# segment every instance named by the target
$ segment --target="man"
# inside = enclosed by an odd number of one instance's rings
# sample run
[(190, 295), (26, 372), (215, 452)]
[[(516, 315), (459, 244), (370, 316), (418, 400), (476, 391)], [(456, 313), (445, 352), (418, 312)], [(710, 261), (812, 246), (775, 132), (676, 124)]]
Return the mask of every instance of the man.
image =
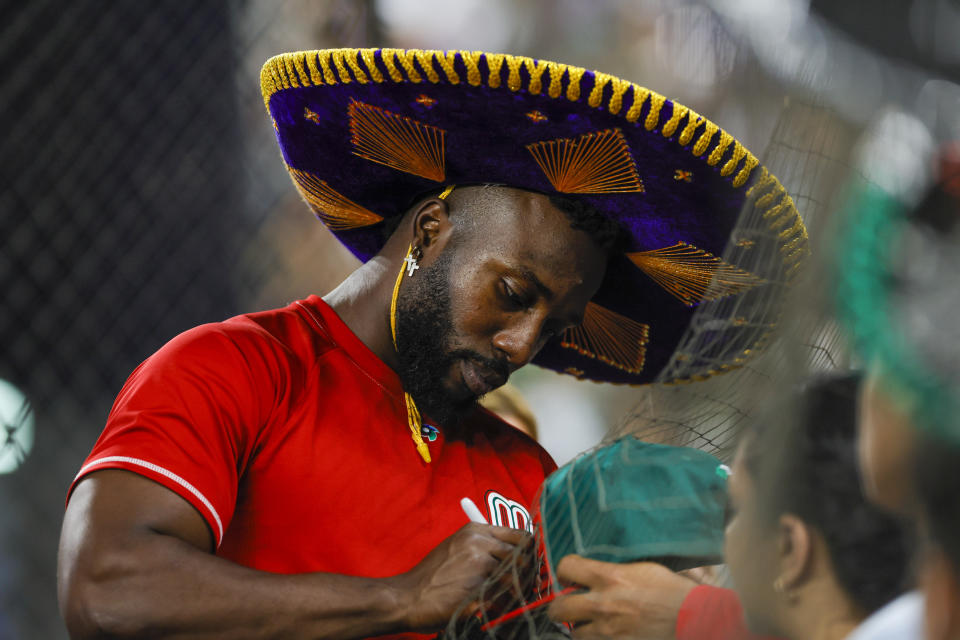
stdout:
[[(554, 464), (537, 444), (476, 406), (476, 400), (529, 361), (596, 381), (648, 383), (667, 365), (698, 302), (764, 290), (767, 282), (718, 259), (750, 189), (759, 214), (775, 207), (785, 269), (803, 255), (805, 236), (788, 196), (739, 144), (695, 113), (627, 82), (573, 67), (501, 55), (383, 50), (338, 50), (287, 54), (268, 61), (260, 79), (290, 176), (314, 212), (365, 264), (328, 295), (194, 329), (175, 338), (136, 370), (120, 393), (101, 437), (71, 488), (60, 547), (60, 604), (72, 636), (353, 637), (436, 632), (502, 558), (529, 539), (533, 495)], [(733, 365), (754, 343), (742, 340), (732, 353), (713, 354), (702, 375)], [(465, 496), (487, 509), (488, 525), (467, 523), (459, 502)]]

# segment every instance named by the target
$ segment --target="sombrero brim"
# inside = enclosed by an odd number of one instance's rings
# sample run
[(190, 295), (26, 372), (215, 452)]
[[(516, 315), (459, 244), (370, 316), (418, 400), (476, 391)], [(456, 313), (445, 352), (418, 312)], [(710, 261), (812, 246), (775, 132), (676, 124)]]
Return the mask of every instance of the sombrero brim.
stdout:
[[(608, 75), (566, 65), (501, 54), (384, 49), (337, 49), (284, 54), (268, 60), (261, 73), (262, 90), (285, 162), (296, 186), (315, 213), (361, 261), (374, 256), (385, 242), (381, 221), (400, 215), (414, 197), (453, 184), (493, 183), (579, 198), (619, 221), (633, 236), (628, 253), (613, 260), (602, 287), (589, 306), (584, 324), (546, 345), (534, 363), (585, 379), (632, 384), (649, 383), (666, 366), (700, 302), (752, 292), (767, 285), (763, 278), (719, 260), (746, 201), (763, 210), (781, 245), (776, 253), (791, 272), (807, 252), (805, 230), (792, 201), (781, 186), (739, 142), (700, 115), (649, 90)], [(739, 365), (737, 353), (706, 364), (692, 376), (701, 377)]]

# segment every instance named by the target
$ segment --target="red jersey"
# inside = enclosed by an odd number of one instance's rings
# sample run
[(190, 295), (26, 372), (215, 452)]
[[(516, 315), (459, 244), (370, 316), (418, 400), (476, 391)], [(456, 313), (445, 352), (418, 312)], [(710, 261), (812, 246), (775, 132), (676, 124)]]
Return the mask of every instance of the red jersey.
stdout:
[(454, 438), (427, 423), (424, 434), (433, 462), (423, 463), (410, 437), (400, 377), (368, 349), (320, 298), (313, 296), (282, 309), (240, 316), (189, 330), (175, 338), (133, 371), (116, 400), (104, 430), (73, 483), (92, 471), (121, 468), (146, 476), (180, 495), (197, 509), (210, 527), (220, 556), (249, 567), (278, 573), (323, 572), (381, 578), (405, 572), (468, 521), (459, 504), (467, 496), (485, 511), (490, 523), (529, 529), (530, 508), (543, 479), (557, 467), (547, 453), (529, 437), (479, 408), (466, 419), (465, 436)]

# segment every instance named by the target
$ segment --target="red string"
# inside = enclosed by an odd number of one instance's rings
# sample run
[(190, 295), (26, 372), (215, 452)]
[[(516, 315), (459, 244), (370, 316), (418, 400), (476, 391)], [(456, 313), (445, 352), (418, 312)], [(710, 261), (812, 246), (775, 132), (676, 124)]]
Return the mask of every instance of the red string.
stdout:
[(488, 622), (481, 627), (482, 632), (490, 629), (513, 619), (528, 611), (542, 606), (561, 596), (567, 595), (577, 590), (583, 588), (579, 585), (573, 585), (558, 592), (553, 593), (505, 614), (495, 619)]

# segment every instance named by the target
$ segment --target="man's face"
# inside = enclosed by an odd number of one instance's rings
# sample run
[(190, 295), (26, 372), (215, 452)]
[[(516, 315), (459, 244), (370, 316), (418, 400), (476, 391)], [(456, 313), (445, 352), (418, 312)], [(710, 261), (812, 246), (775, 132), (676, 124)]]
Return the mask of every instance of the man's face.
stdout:
[(504, 187), (483, 187), (483, 205), (478, 207), (476, 197), (451, 201), (449, 224), (454, 223), (447, 242), (425, 248), (421, 268), (410, 278), (404, 277), (398, 302), (397, 337), (401, 379), (423, 414), (444, 425), (453, 424), (480, 396), (505, 383), (511, 373), (531, 360), (550, 338), (581, 322), (585, 307), (600, 285), (606, 266), (606, 256), (584, 232), (571, 229), (567, 215), (553, 207), (546, 196)]

